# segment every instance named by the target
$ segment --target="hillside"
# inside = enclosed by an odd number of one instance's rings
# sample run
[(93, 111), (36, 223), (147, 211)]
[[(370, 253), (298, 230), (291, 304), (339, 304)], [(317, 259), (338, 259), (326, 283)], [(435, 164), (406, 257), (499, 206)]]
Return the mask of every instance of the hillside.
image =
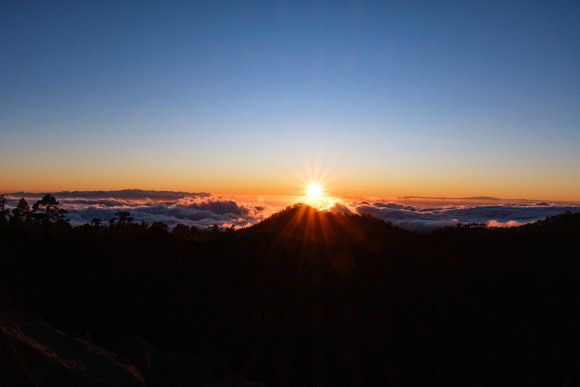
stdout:
[[(174, 354), (180, 359), (211, 359), (209, 370), (190, 376), (193, 384), (220, 381), (239, 386), (247, 380), (273, 385), (574, 385), (578, 382), (580, 354), (579, 312), (580, 285), (577, 279), (580, 268), (580, 214), (565, 214), (516, 228), (494, 229), (473, 225), (421, 234), (402, 230), (371, 217), (323, 213), (303, 205), (295, 205), (250, 228), (233, 231), (168, 230), (160, 225), (149, 227), (128, 224), (114, 227), (43, 228), (6, 225), (1, 227), (0, 294), (4, 316), (35, 316), (28, 325), (42, 327), (42, 332), (54, 329), (68, 336), (83, 338), (79, 362), (92, 362), (82, 348), (107, 348), (111, 369), (124, 378), (133, 366), (139, 378), (128, 377), (129, 384), (142, 377), (145, 385), (183, 385), (178, 381), (151, 376), (152, 366), (137, 360), (147, 353)], [(131, 348), (132, 356), (123, 355), (122, 344), (128, 340), (145, 344)], [(2, 327), (20, 326), (23, 319), (4, 317)], [(2, 344), (15, 339), (15, 328), (5, 328)], [(49, 347), (53, 333), (42, 336)], [(184, 360), (182, 368), (192, 367)]]

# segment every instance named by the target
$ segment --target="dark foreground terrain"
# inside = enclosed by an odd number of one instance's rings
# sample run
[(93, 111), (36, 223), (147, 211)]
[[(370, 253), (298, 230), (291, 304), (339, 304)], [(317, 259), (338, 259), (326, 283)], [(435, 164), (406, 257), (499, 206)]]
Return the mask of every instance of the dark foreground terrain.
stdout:
[(0, 386), (83, 386), (88, 385), (211, 386), (256, 385), (291, 386), (383, 385), (402, 386), (580, 386), (580, 214), (566, 214), (521, 227), (504, 229), (467, 226), (422, 234), (405, 231), (369, 217), (321, 213), (305, 206), (294, 206), (249, 229), (199, 231), (180, 226), (171, 232), (160, 223), (150, 227), (121, 221), (108, 227), (96, 225), (73, 228), (63, 224), (9, 223), (0, 228)]

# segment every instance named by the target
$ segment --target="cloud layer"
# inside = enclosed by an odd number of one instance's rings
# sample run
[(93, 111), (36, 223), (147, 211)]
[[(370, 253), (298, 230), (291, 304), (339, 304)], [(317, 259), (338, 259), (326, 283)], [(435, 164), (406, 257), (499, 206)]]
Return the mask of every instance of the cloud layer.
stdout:
[(546, 218), (546, 217), (567, 212), (579, 212), (580, 208), (576, 205), (560, 205), (543, 202), (534, 204), (518, 203), (520, 204), (508, 203), (496, 204), (492, 205), (486, 204), (471, 204), (421, 208), (414, 206), (390, 202), (378, 201), (371, 202), (363, 201), (350, 203), (357, 214), (369, 214), (407, 229), (422, 231), (426, 231), (441, 227), (452, 226), (462, 223), (479, 223), (494, 227), (514, 226)]
[[(204, 193), (197, 193), (162, 191), (124, 190), (120, 191), (93, 191), (57, 192), (53, 194), (67, 212), (67, 217), (72, 225), (88, 224), (95, 217), (99, 218), (105, 222), (114, 217), (116, 212), (128, 210), (137, 222), (143, 221), (148, 223), (163, 222), (171, 227), (180, 223), (192, 226), (204, 227), (216, 224), (227, 227), (232, 226), (242, 227), (254, 224), (260, 221), (270, 214), (267, 207), (247, 201), (243, 203), (235, 200)], [(8, 206), (14, 207), (18, 199), (23, 196), (31, 203), (39, 199), (41, 194), (20, 192), (7, 194)]]
[[(118, 191), (67, 191), (53, 193), (67, 211), (67, 216), (73, 226), (88, 223), (96, 216), (106, 222), (118, 211), (129, 211), (137, 222), (164, 222), (171, 227), (179, 223), (192, 226), (205, 227), (211, 225), (245, 227), (259, 222), (274, 213), (294, 203), (301, 201), (300, 197), (287, 197), (217, 196), (207, 193), (134, 190), (122, 190)], [(557, 203), (522, 201), (514, 202), (503, 202), (499, 199), (479, 198), (461, 199), (395, 198), (384, 199), (344, 198), (335, 200), (329, 211), (352, 214), (369, 214), (407, 229), (425, 231), (446, 226), (452, 226), (462, 223), (482, 223), (494, 227), (512, 226), (534, 221), (565, 212), (580, 212), (580, 206), (576, 203)], [(6, 194), (9, 208), (15, 206), (20, 197), (26, 197), (31, 204), (43, 195), (36, 193), (19, 192)]]

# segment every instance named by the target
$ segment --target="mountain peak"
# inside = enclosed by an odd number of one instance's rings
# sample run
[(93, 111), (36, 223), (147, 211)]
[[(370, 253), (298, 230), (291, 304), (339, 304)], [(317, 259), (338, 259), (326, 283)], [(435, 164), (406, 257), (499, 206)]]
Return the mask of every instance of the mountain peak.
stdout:
[(387, 230), (400, 230), (395, 226), (388, 224), (379, 219), (369, 216), (340, 214), (316, 209), (303, 203), (299, 203), (288, 207), (256, 225), (249, 228), (247, 232), (259, 232), (272, 234), (280, 238), (313, 241), (318, 241), (325, 244), (346, 241), (354, 242), (369, 242), (369, 235)]

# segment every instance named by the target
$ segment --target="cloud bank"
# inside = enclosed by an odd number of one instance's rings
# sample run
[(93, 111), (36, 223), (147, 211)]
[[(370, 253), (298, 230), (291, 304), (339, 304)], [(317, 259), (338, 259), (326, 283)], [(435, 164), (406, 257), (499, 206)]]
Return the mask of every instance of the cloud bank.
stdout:
[(518, 203), (520, 204), (506, 203), (492, 205), (482, 204), (451, 205), (449, 206), (420, 208), (416, 206), (380, 201), (371, 202), (367, 201), (350, 203), (357, 214), (368, 214), (407, 229), (422, 231), (427, 231), (441, 227), (472, 223), (485, 224), (492, 227), (504, 227), (515, 226), (543, 219), (549, 216), (561, 214), (567, 212), (580, 212), (580, 207), (576, 205), (561, 205), (544, 202), (534, 204)]
[[(52, 193), (67, 211), (67, 217), (73, 226), (89, 223), (95, 216), (106, 222), (118, 211), (129, 211), (137, 222), (163, 222), (172, 227), (180, 223), (191, 226), (206, 227), (211, 225), (244, 227), (256, 224), (272, 214), (294, 203), (301, 201), (299, 197), (218, 196), (207, 193), (136, 190), (122, 190), (118, 191), (66, 191)], [(446, 226), (454, 226), (460, 223), (481, 223), (493, 227), (507, 227), (523, 224), (566, 212), (580, 212), (580, 206), (576, 203), (557, 203), (524, 201), (512, 202), (503, 202), (499, 199), (479, 198), (458, 199), (400, 198), (343, 198), (334, 200), (333, 205), (327, 210), (338, 213), (371, 215), (404, 228), (419, 231), (427, 231)], [(25, 197), (31, 204), (43, 195), (37, 193), (18, 192), (6, 194), (8, 207), (14, 207), (20, 197)]]
[[(271, 214), (270, 210), (279, 211), (278, 207), (265, 206), (251, 201), (242, 202), (228, 198), (213, 195), (206, 193), (198, 193), (163, 191), (127, 190), (119, 191), (66, 191), (53, 193), (63, 208), (67, 210), (67, 217), (73, 226), (89, 223), (94, 217), (99, 218), (105, 222), (114, 217), (118, 211), (129, 211), (137, 222), (163, 222), (172, 227), (179, 223), (191, 226), (206, 227), (211, 225), (245, 227), (259, 222)], [(6, 194), (8, 207), (14, 207), (20, 197), (26, 198), (31, 204), (43, 195), (36, 193), (19, 192)]]

